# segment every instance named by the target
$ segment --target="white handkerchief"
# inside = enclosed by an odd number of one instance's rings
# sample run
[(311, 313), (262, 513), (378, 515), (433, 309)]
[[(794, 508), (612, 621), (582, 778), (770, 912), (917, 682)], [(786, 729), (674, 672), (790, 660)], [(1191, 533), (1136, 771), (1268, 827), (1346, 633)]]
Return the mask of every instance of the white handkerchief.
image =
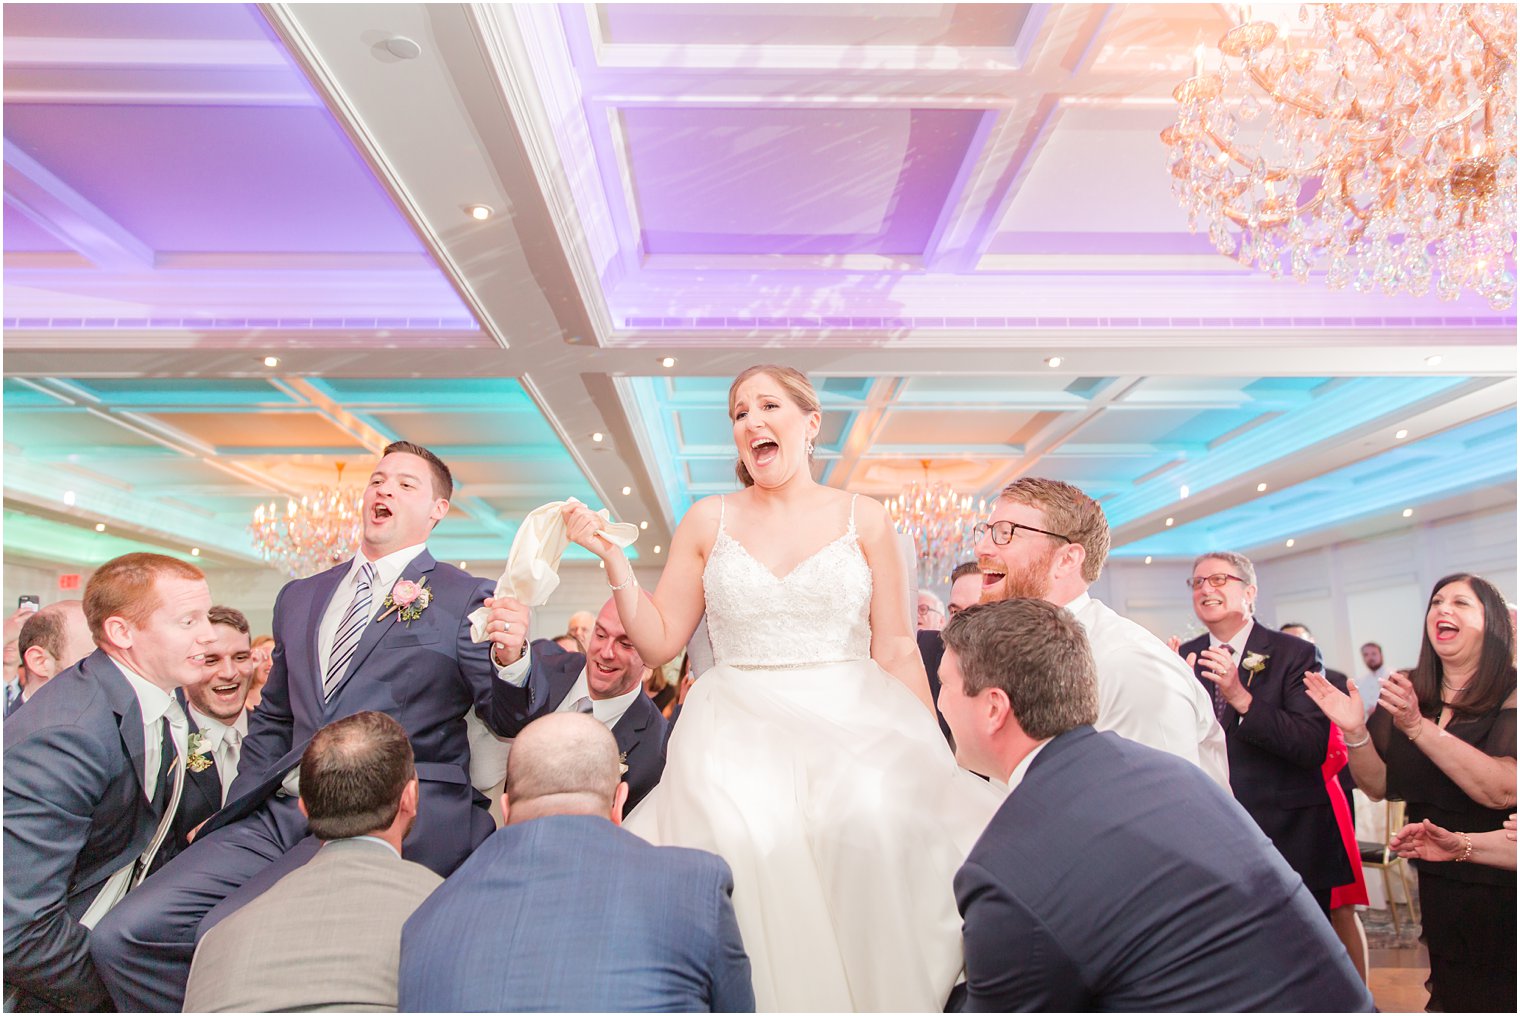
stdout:
[[(559, 583), (557, 567), (570, 541), (561, 515), (564, 504), (581, 502), (573, 498), (568, 501), (558, 501), (545, 504), (529, 513), (515, 535), (506, 567), (496, 586), (495, 597), (511, 596), (530, 606), (538, 606), (546, 602)], [(636, 541), (639, 531), (636, 526), (626, 523), (612, 523), (606, 508), (597, 512), (607, 524), (598, 533), (616, 546), (626, 548)], [(478, 643), (486, 641), (485, 625), (489, 612), (483, 606), (470, 614), (472, 639)]]

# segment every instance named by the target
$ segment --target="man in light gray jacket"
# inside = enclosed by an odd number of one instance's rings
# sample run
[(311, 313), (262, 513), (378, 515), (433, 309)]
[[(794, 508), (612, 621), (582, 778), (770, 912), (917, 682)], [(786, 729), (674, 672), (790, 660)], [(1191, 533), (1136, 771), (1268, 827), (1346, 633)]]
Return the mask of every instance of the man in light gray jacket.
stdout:
[(301, 808), (321, 846), (314, 857), (206, 932), (194, 954), (184, 1011), (395, 1011), (401, 927), (406, 920), (442, 880), (429, 869), (401, 858), (401, 843), (418, 815), (418, 785), (411, 746), (400, 724), (382, 712), (360, 712), (322, 728), (305, 748), (300, 767)]

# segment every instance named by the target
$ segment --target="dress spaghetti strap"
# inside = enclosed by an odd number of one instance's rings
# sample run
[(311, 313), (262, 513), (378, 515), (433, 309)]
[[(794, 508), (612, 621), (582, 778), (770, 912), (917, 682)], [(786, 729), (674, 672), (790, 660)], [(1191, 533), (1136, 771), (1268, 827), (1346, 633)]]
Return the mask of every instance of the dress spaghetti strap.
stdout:
[(856, 501), (859, 495), (857, 493), (852, 495), (847, 531), (847, 535), (853, 536), (856, 535), (855, 516), (855, 511)]
[(721, 535), (724, 531), (725, 501), (723, 495), (719, 495), (720, 507), (720, 512), (719, 527), (718, 531)]

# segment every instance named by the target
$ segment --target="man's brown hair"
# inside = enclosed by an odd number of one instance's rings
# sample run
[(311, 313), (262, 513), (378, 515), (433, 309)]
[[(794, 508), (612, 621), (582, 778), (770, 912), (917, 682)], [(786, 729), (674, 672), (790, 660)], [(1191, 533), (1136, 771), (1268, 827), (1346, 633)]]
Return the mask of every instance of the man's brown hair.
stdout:
[(204, 573), (197, 567), (180, 559), (160, 554), (143, 552), (124, 555), (107, 562), (94, 572), (86, 586), (83, 603), (85, 616), (92, 636), (99, 645), (105, 643), (103, 624), (111, 617), (119, 616), (140, 628), (160, 605), (160, 598), (156, 590), (156, 583), (160, 575), (191, 580), (204, 580)]
[(215, 605), (208, 610), (208, 619), (214, 625), (224, 625), (235, 629), (245, 636), (250, 634), (250, 626), (245, 615), (236, 609), (231, 607), (220, 605)]
[(415, 776), (414, 754), (403, 727), (387, 714), (367, 710), (336, 721), (318, 730), (304, 751), (300, 765), (300, 798), (306, 809), (310, 833), (325, 841), (368, 835), (385, 830), (395, 821), (404, 789)]
[(382, 455), (389, 455), (395, 453), (405, 453), (414, 455), (427, 461), (432, 473), (434, 497), (448, 500), (452, 498), (453, 486), (452, 475), (447, 465), (433, 452), (421, 445), (408, 441), (396, 441), (386, 446)]

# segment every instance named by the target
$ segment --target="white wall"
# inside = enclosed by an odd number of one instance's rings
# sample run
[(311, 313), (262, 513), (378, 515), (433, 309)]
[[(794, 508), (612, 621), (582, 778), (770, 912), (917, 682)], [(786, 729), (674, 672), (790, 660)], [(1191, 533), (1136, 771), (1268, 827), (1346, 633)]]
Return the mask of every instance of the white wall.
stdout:
[[(1375, 538), (1336, 544), (1258, 563), (1258, 618), (1273, 627), (1296, 620), (1309, 625), (1328, 665), (1354, 676), (1363, 670), (1358, 647), (1367, 641), (1379, 642), (1391, 667), (1412, 666), (1418, 654), (1426, 600), (1435, 581), (1450, 572), (1469, 571), (1491, 580), (1511, 603), (1517, 600), (1516, 512), (1511, 508), (1422, 524)], [(1183, 581), (1190, 573), (1190, 561), (1160, 561), (1148, 565), (1120, 560), (1109, 565), (1092, 591), (1096, 597), (1162, 636), (1200, 634)]]

